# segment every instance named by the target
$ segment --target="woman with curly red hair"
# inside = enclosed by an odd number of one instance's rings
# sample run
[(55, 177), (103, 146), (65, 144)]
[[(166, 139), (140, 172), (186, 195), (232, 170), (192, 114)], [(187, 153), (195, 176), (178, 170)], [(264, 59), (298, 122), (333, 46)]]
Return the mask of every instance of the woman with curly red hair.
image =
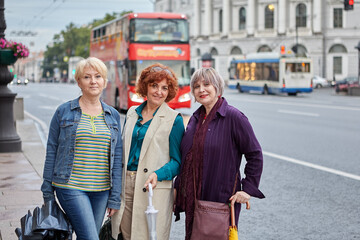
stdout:
[(123, 131), (124, 155), (123, 180), (120, 210), (113, 216), (112, 221), (113, 236), (116, 240), (120, 231), (124, 240), (135, 239), (147, 239), (149, 237), (145, 212), (148, 204), (147, 190), (150, 183), (154, 189), (153, 202), (154, 207), (159, 210), (157, 218), (157, 224), (156, 229), (158, 239), (169, 239), (171, 226), (173, 201), (173, 184), (172, 179), (179, 173), (181, 161), (180, 148), (180, 144), (184, 131), (184, 127), (183, 120), (180, 114), (169, 107), (167, 103), (175, 97), (178, 87), (177, 79), (172, 69), (159, 63), (156, 63), (144, 69), (141, 73), (136, 86), (136, 92), (147, 100), (139, 106), (131, 107), (128, 111), (126, 118), (126, 123)]

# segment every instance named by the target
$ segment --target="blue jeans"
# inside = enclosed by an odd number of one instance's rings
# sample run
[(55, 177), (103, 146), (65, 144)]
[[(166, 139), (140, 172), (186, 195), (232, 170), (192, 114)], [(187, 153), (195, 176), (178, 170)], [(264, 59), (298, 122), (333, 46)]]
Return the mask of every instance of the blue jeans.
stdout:
[(109, 196), (109, 190), (105, 191), (97, 192), (87, 192), (78, 190), (61, 188), (56, 187), (56, 195), (61, 205), (69, 219), (75, 231), (78, 240), (97, 240), (99, 239), (98, 235), (105, 215), (106, 209), (107, 204)]

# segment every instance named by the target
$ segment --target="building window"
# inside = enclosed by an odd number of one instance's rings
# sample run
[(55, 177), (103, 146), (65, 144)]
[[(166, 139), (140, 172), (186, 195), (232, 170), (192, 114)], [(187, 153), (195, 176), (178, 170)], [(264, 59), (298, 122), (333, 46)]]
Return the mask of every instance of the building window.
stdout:
[(337, 56), (335, 57), (334, 55), (333, 60), (333, 73), (336, 74), (342, 74), (342, 58), (341, 56)]
[(333, 24), (334, 28), (342, 28), (343, 26), (343, 20), (342, 22), (343, 17), (342, 8), (334, 8), (334, 19)]
[(222, 32), (223, 30), (223, 20), (222, 22), (223, 18), (222, 16), (223, 14), (222, 8), (219, 12), (219, 32)]
[(336, 44), (334, 45), (330, 48), (329, 53), (347, 53), (347, 49), (343, 46), (345, 45), (340, 44)]
[(296, 27), (306, 27), (306, 5), (302, 3), (301, 3), (297, 5), (296, 10)]
[(218, 54), (218, 52), (216, 48), (212, 48), (210, 52), (211, 55), (213, 56), (217, 56)]
[(298, 45), (295, 45), (291, 48), (295, 54), (299, 57), (306, 57), (307, 55), (307, 51), (306, 47), (300, 44), (296, 44)]
[(198, 47), (196, 51), (197, 56), (201, 56), (201, 51)]
[(267, 45), (263, 45), (259, 47), (257, 52), (272, 52), (272, 49)]
[(231, 53), (229, 54), (234, 55), (241, 55), (242, 54), (242, 50), (238, 47), (236, 46), (231, 49)]
[(274, 5), (270, 4), (266, 6), (265, 11), (265, 29), (273, 29), (274, 27)]
[(239, 11), (239, 30), (241, 30), (245, 29), (246, 25), (246, 11), (244, 7), (241, 7)]

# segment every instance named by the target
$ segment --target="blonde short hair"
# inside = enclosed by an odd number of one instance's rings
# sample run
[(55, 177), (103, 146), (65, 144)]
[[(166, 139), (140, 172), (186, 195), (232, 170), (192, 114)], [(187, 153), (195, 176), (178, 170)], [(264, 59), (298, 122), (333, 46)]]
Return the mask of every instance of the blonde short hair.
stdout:
[(107, 68), (105, 64), (99, 59), (94, 57), (90, 57), (86, 59), (84, 59), (82, 60), (77, 63), (75, 73), (75, 80), (78, 81), (84, 76), (84, 69), (88, 67), (93, 69), (97, 71), (105, 81), (106, 84), (107, 82)]
[(195, 71), (192, 76), (191, 78), (190, 85), (192, 94), (194, 95), (194, 86), (198, 81), (202, 81), (203, 80), (208, 83), (209, 83), (214, 86), (215, 90), (216, 90), (217, 96), (222, 96), (224, 91), (224, 86), (225, 84), (223, 79), (219, 74), (214, 68), (210, 67), (211, 68), (201, 68)]

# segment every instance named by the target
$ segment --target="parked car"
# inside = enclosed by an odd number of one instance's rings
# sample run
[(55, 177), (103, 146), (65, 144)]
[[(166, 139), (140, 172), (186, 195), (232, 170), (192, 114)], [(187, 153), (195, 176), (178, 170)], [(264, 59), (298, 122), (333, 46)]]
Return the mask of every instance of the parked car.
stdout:
[(360, 87), (359, 80), (357, 76), (350, 76), (340, 81), (337, 81), (335, 85), (335, 89), (336, 93), (343, 92), (347, 92), (349, 87)]
[(317, 88), (328, 87), (329, 85), (328, 81), (326, 79), (319, 76), (316, 76), (316, 74), (313, 78), (313, 88)]
[(11, 83), (10, 81), (11, 86), (13, 84), (22, 85), (26, 85), (30, 82), (29, 81), (27, 78), (23, 77), (19, 76), (21, 77), (14, 78), (12, 81)]

